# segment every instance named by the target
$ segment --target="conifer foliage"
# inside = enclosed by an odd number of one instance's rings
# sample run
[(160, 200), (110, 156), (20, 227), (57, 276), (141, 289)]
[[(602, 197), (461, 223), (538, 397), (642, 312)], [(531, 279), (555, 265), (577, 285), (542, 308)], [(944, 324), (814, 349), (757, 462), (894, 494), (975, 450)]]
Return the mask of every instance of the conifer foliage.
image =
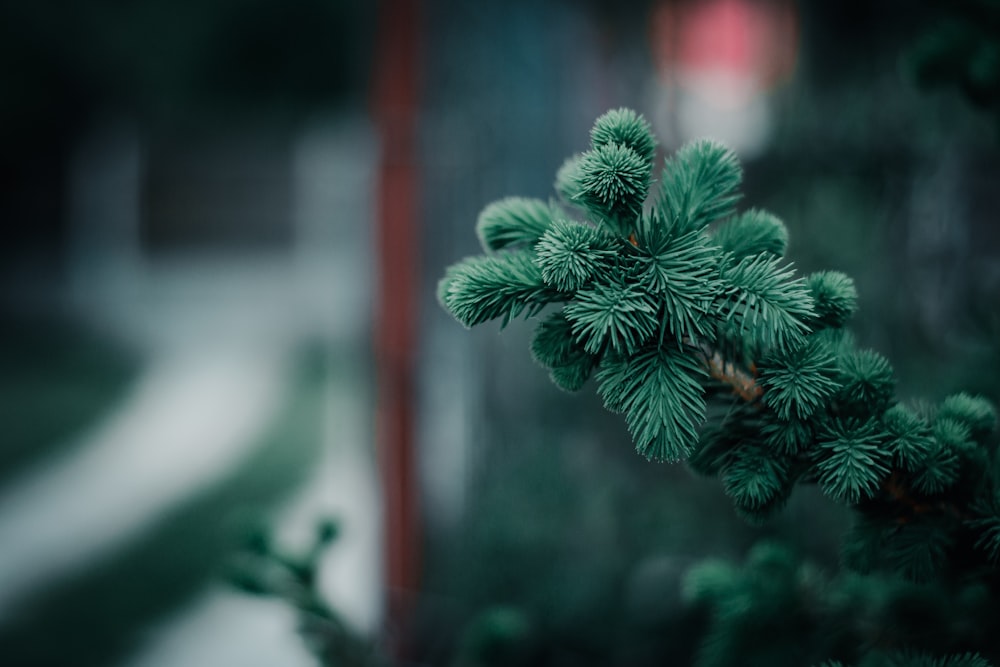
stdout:
[(788, 242), (787, 228), (775, 215), (759, 210), (736, 211), (742, 172), (734, 152), (707, 139), (684, 145), (655, 174), (656, 142), (645, 119), (628, 109), (617, 109), (598, 118), (591, 132), (591, 149), (566, 161), (556, 176), (554, 201), (507, 199), (486, 207), (477, 225), (484, 252), (449, 267), (437, 290), (440, 303), (465, 326), (540, 314), (531, 352), (559, 387), (576, 392), (592, 376), (607, 409), (622, 414), (639, 453), (654, 461), (687, 461), (696, 472), (720, 477), (738, 512), (752, 520), (762, 520), (785, 503), (796, 484), (816, 484), (832, 499), (855, 509), (858, 520), (843, 546), (849, 562), (861, 572), (888, 570), (918, 581), (976, 570), (995, 575), (1000, 559), (1000, 467), (996, 462), (996, 410), (986, 399), (962, 393), (935, 405), (899, 403), (891, 363), (877, 352), (859, 347), (846, 327), (858, 301), (852, 278), (834, 270), (800, 276), (783, 256)]

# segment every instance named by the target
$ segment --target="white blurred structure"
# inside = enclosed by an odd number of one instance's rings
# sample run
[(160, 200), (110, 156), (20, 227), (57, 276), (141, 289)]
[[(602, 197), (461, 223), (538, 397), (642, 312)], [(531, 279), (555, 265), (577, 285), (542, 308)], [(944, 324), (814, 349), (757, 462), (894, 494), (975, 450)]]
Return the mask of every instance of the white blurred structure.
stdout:
[(773, 130), (771, 91), (794, 72), (797, 51), (798, 29), (794, 4), (781, 0), (765, 2), (749, 0), (707, 0), (695, 3), (661, 2), (653, 12), (651, 34), (658, 75), (649, 92), (653, 128), (669, 144), (679, 145), (696, 138), (711, 137), (731, 146), (744, 160), (760, 154), (769, 144)]
[[(0, 618), (15, 611), (17, 602), (112, 554), (170, 510), (221, 478), (250, 456), (287, 395), (294, 352), (307, 342), (356, 361), (330, 375), (325, 394), (323, 459), (281, 511), (279, 534), (294, 534), (323, 516), (337, 516), (344, 529), (323, 566), (321, 585), (335, 608), (360, 632), (376, 633), (382, 618), (380, 496), (372, 446), (372, 403), (367, 364), (373, 275), (372, 243), (375, 142), (373, 130), (360, 112), (316, 120), (297, 133), (283, 137), (249, 135), (218, 145), (190, 144), (182, 150), (145, 146), (136, 127), (116, 122), (98, 129), (81, 145), (70, 175), (71, 226), (65, 299), (100, 328), (145, 353), (149, 370), (115, 412), (52, 463), (36, 469), (3, 490), (0, 508)], [(161, 667), (199, 664), (284, 665), (312, 664), (284, 606), (221, 590), (216, 583), (148, 636), (148, 643), (126, 664)]]

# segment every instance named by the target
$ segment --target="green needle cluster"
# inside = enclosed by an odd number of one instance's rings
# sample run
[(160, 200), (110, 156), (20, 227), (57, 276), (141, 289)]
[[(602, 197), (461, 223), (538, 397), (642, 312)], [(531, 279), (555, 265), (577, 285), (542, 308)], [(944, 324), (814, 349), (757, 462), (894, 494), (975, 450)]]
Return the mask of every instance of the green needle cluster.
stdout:
[(622, 414), (639, 454), (656, 461), (687, 461), (696, 472), (719, 477), (740, 515), (759, 522), (783, 506), (797, 484), (815, 484), (831, 499), (855, 509), (859, 526), (847, 535), (844, 548), (859, 569), (891, 571), (913, 579), (953, 576), (970, 568), (996, 574), (1000, 554), (1000, 467), (996, 461), (996, 410), (986, 399), (961, 392), (936, 406), (900, 404), (891, 362), (879, 353), (858, 347), (846, 326), (858, 304), (852, 278), (835, 270), (799, 276), (783, 256), (788, 244), (788, 229), (775, 215), (756, 209), (737, 211), (742, 171), (734, 152), (713, 141), (694, 141), (657, 166), (656, 142), (645, 119), (630, 110), (617, 109), (602, 115), (593, 126), (590, 149), (568, 160), (557, 173), (552, 202), (509, 197), (485, 208), (477, 226), (484, 252), (449, 267), (437, 290), (441, 304), (466, 326), (540, 315), (530, 351), (559, 387), (576, 392), (592, 377), (607, 409)]

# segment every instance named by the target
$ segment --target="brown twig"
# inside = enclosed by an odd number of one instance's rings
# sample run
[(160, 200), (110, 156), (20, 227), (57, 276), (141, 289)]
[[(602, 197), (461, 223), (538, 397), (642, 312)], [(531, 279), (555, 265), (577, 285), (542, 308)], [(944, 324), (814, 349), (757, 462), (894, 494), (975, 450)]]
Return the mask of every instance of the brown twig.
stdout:
[(938, 510), (951, 515), (958, 519), (967, 518), (953, 503), (941, 502), (933, 503), (914, 498), (901, 480), (899, 471), (893, 471), (891, 475), (883, 481), (882, 488), (893, 500), (909, 509), (909, 514), (902, 514), (895, 519), (898, 524), (906, 524), (914, 517)]
[[(762, 407), (760, 400), (764, 393), (764, 388), (757, 382), (757, 369), (752, 363), (748, 369), (744, 369), (727, 360), (718, 352), (706, 346), (701, 346), (698, 356), (711, 377), (731, 387), (733, 392), (748, 404)], [(960, 520), (966, 518), (962, 511), (952, 503), (942, 502), (931, 502), (913, 496), (905, 484), (900, 471), (894, 470), (882, 483), (882, 489), (892, 501), (900, 506), (901, 511), (895, 522), (902, 524), (906, 524), (916, 517), (937, 511), (951, 515)]]
[(725, 360), (721, 354), (710, 350), (702, 349), (700, 357), (711, 377), (732, 387), (733, 393), (739, 396), (748, 403), (752, 404), (757, 403), (765, 391), (757, 382), (755, 366), (751, 365), (749, 372), (736, 366), (733, 362)]

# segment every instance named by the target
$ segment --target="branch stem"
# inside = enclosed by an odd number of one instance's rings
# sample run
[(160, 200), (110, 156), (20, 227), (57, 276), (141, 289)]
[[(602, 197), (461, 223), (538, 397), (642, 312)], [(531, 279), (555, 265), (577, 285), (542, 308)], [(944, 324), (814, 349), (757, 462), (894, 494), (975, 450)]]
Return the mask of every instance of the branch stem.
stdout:
[(712, 378), (732, 387), (733, 392), (749, 404), (757, 403), (765, 391), (757, 382), (755, 367), (751, 365), (749, 372), (724, 358), (722, 354), (702, 344), (699, 349), (699, 358)]

